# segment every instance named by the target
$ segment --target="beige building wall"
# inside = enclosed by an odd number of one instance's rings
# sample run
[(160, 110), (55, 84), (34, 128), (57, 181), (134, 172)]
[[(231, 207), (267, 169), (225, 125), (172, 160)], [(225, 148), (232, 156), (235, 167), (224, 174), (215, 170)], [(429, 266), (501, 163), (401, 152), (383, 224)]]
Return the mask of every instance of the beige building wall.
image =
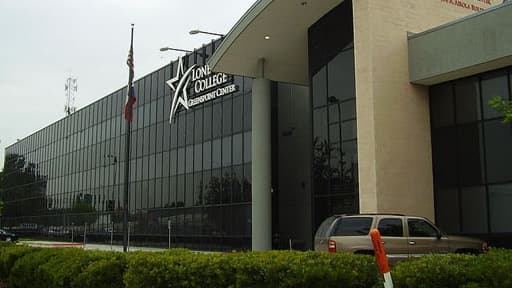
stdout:
[(411, 214), (425, 216), (434, 221), (433, 185), (428, 92), (428, 87), (409, 84), (407, 37), (408, 32), (420, 32), (473, 13), (477, 10), (501, 3), (496, 0), (423, 0), (419, 1), (401, 0), (354, 0), (353, 4), (354, 14), (354, 36), (357, 114), (360, 208), (361, 212), (387, 212)]

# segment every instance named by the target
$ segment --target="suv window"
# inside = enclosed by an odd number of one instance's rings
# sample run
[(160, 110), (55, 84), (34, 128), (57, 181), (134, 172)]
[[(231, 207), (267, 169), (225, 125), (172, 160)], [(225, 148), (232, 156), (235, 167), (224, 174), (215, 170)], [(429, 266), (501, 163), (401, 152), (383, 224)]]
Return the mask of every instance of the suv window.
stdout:
[(340, 217), (336, 223), (331, 236), (354, 236), (367, 235), (370, 230), (373, 218), (369, 217)]
[(381, 236), (396, 237), (403, 237), (403, 224), (401, 219), (393, 218), (387, 218), (385, 219), (381, 219), (378, 226), (378, 229), (381, 235)]
[(420, 219), (408, 219), (407, 223), (408, 223), (409, 236), (412, 237), (437, 237), (438, 233), (437, 231), (431, 224), (424, 220)]
[(327, 234), (329, 229), (336, 218), (336, 216), (331, 216), (324, 220), (319, 227), (315, 236), (317, 238), (327, 237), (328, 236)]

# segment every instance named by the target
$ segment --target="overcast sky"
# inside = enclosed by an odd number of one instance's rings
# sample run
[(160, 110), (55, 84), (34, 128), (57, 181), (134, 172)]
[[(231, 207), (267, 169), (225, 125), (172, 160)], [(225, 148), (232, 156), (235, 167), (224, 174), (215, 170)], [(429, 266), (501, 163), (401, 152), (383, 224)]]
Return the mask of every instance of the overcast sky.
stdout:
[(65, 81), (70, 75), (78, 79), (78, 91), (75, 106), (79, 109), (127, 84), (128, 71), (126, 61), (129, 44), (130, 23), (135, 23), (134, 51), (136, 79), (165, 65), (179, 56), (179, 52), (160, 52), (159, 48), (165, 46), (192, 50), (214, 38), (207, 35), (189, 35), (188, 30), (197, 29), (226, 34), (255, 0), (119, 0), (0, 0), (0, 169), (3, 168), (5, 147), (64, 117), (65, 94), (64, 87)]

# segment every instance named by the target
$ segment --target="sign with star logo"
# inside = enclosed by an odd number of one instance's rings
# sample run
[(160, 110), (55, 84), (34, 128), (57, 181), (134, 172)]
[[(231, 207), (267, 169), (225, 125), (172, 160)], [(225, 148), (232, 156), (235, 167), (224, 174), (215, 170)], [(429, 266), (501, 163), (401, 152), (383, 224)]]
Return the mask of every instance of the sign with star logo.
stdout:
[[(238, 87), (233, 82), (233, 76), (223, 73), (213, 73), (208, 65), (199, 66), (195, 64), (192, 65), (185, 70), (183, 62), (183, 57), (179, 57), (178, 65), (175, 77), (165, 82), (171, 87), (171, 108), (169, 121), (172, 122), (180, 105), (187, 110), (194, 106), (214, 99), (238, 91)], [(192, 87), (193, 94), (189, 100), (188, 90)]]

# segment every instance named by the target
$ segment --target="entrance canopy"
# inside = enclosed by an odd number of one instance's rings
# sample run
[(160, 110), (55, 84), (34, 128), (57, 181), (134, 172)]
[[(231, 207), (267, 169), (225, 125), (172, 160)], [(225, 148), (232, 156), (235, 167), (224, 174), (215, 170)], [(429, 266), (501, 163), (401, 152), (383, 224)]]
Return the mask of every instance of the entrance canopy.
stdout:
[(276, 81), (308, 85), (308, 41), (307, 34), (308, 28), (329, 11), (344, 0), (258, 0), (242, 17), (226, 36), (219, 47), (207, 62), (214, 71), (252, 77), (258, 77), (258, 59), (265, 58), (265, 78)]

